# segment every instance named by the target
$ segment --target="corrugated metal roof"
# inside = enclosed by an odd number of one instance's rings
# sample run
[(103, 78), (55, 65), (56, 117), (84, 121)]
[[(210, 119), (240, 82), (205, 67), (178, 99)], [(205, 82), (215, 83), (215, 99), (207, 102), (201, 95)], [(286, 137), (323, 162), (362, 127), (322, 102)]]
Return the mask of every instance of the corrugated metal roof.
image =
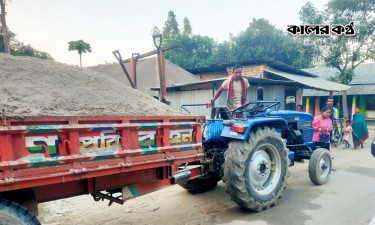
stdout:
[(277, 75), (297, 82), (316, 89), (331, 91), (337, 91), (346, 90), (350, 88), (350, 86), (345, 85), (320, 79), (319, 78), (302, 76), (294, 74), (277, 71), (263, 70), (269, 73)]
[[(262, 79), (251, 77), (242, 76), (244, 77), (242, 78), (246, 78), (249, 82), (250, 85), (258, 86), (260, 80), (262, 85), (280, 85), (280, 84), (293, 86), (298, 85), (300, 85), (300, 83), (294, 81), (290, 81), (274, 80), (262, 78)], [(193, 90), (195, 86), (199, 86), (203, 84), (217, 83), (225, 81), (225, 80), (229, 78), (218, 78), (220, 79), (215, 79), (202, 81), (178, 85), (168, 86), (167, 87), (168, 90), (181, 88), (182, 87), (188, 87), (190, 86)], [(153, 87), (155, 88), (151, 88), (151, 90), (158, 91), (160, 87)]]
[[(136, 69), (137, 77), (137, 89), (151, 95), (155, 94), (149, 89), (152, 87), (156, 87), (160, 85), (158, 70), (158, 64), (157, 57), (152, 57), (143, 59), (137, 61)], [(166, 85), (169, 86), (179, 84), (200, 82), (201, 80), (190, 73), (167, 60), (165, 60), (166, 76)], [(89, 67), (86, 68), (104, 73), (110, 76), (118, 81), (123, 83), (128, 86), (130, 86), (129, 82), (126, 76), (119, 63), (115, 63), (113, 64), (101, 65), (97, 66)], [(125, 67), (130, 75), (130, 63), (125, 63)]]
[[(375, 94), (375, 85), (354, 85), (349, 89), (347, 91), (347, 95), (371, 95)], [(322, 91), (310, 89), (304, 89), (303, 92), (303, 96), (329, 96), (330, 94), (330, 93), (326, 91)], [(333, 95), (341, 95), (341, 92), (333, 92)]]
[[(366, 84), (375, 84), (375, 63), (370, 63), (366, 64), (362, 64), (358, 66), (354, 69), (354, 73), (355, 75), (353, 79), (349, 84), (351, 85)], [(315, 67), (317, 68), (303, 69), (303, 70), (310, 73), (317, 75), (321, 78), (323, 79), (327, 79), (334, 76), (339, 72), (336, 68), (320, 67)]]
[(242, 66), (255, 65), (266, 65), (277, 70), (304, 76), (314, 77), (318, 77), (317, 75), (313, 74), (308, 71), (302, 70), (271, 58), (263, 58), (261, 59), (251, 60), (236, 62), (232, 62), (213, 64), (206, 67), (188, 69), (186, 70), (194, 74), (204, 73), (208, 72), (225, 71), (227, 67), (231, 67), (235, 64), (238, 63), (242, 65)]

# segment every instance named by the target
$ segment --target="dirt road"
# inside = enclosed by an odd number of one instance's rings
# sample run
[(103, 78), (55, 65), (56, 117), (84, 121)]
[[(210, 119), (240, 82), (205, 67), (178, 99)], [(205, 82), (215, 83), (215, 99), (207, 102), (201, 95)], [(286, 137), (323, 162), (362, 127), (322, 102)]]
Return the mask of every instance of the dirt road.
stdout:
[(108, 202), (94, 202), (90, 196), (82, 196), (45, 203), (40, 205), (40, 214), (39, 218), (43, 224), (175, 224), (267, 224), (271, 225), (282, 224), (359, 224), (368, 224), (375, 213), (375, 160), (370, 153), (370, 141), (374, 136), (375, 130), (371, 130), (371, 139), (366, 142), (364, 149), (356, 150), (343, 150), (341, 146), (333, 150), (335, 157), (333, 163), (337, 171), (332, 172), (329, 182), (322, 186), (315, 186), (310, 182), (307, 170), (309, 162), (299, 163), (290, 168), (291, 175), (288, 181), (288, 187), (283, 198), (279, 200), (278, 205), (260, 213), (249, 212), (242, 210), (234, 203), (230, 199), (225, 192), (224, 185), (221, 181), (215, 190), (202, 194), (192, 195), (177, 185), (143, 196), (129, 200), (123, 205), (112, 204), (111, 208), (107, 206)]

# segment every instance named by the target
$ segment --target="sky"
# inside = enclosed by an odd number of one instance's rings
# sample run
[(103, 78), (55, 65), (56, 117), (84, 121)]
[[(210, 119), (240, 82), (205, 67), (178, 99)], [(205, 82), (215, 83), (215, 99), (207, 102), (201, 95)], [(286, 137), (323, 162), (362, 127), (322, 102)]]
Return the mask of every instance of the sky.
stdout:
[[(229, 33), (236, 35), (247, 28), (252, 19), (266, 18), (279, 29), (286, 30), (287, 25), (296, 25), (300, 24), (298, 13), (300, 9), (309, 0), (231, 0), (131, 0), (23, 0), (8, 0), (6, 11), (8, 28), (17, 35), (16, 38), (25, 44), (29, 44), (37, 50), (48, 52), (57, 61), (69, 64), (79, 65), (79, 56), (77, 51), (68, 51), (68, 42), (82, 39), (91, 45), (92, 53), (87, 53), (82, 55), (83, 66), (91, 66), (117, 61), (111, 52), (119, 49), (123, 59), (130, 58), (132, 53), (146, 53), (154, 49), (151, 33), (154, 25), (162, 29), (167, 18), (169, 9), (173, 11), (182, 30), (183, 18), (187, 17), (190, 21), (194, 34), (206, 35), (220, 42), (229, 39)], [(322, 9), (328, 0), (310, 0), (318, 9)]]

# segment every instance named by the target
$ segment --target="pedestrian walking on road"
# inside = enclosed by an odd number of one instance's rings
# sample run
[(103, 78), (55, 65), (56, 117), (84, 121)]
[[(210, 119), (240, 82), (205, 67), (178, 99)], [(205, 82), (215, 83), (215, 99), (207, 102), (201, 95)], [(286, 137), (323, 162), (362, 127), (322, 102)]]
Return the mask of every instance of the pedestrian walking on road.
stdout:
[(353, 131), (353, 130), (350, 124), (351, 122), (352, 121), (348, 120), (346, 121), (346, 125), (344, 129), (344, 134), (343, 139), (345, 143), (345, 147), (342, 149), (346, 149), (350, 148), (351, 145), (349, 143), (350, 136)]
[(353, 140), (354, 148), (352, 149), (356, 149), (360, 147), (361, 145), (361, 148), (364, 148), (363, 143), (368, 137), (368, 130), (364, 115), (360, 112), (360, 108), (358, 107), (355, 108), (355, 113), (353, 116), (353, 121), (352, 125), (353, 131)]

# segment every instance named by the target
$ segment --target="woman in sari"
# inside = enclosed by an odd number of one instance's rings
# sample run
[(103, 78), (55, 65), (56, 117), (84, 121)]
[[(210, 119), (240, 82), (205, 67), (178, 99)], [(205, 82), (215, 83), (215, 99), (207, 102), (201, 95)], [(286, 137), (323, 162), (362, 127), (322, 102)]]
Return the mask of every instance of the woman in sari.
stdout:
[(352, 125), (353, 133), (352, 132), (354, 147), (353, 149), (357, 149), (360, 145), (362, 149), (363, 147), (363, 143), (368, 137), (368, 131), (364, 115), (360, 112), (360, 108), (358, 107), (355, 108), (355, 113), (353, 116), (353, 121)]
[[(313, 141), (316, 142), (325, 142), (330, 143), (330, 132), (333, 130), (332, 121), (330, 118), (331, 111), (331, 107), (327, 106), (326, 106), (322, 108), (321, 113), (317, 115), (314, 119), (313, 124), (314, 130)], [(329, 150), (332, 157), (333, 155), (330, 147), (329, 146)]]

